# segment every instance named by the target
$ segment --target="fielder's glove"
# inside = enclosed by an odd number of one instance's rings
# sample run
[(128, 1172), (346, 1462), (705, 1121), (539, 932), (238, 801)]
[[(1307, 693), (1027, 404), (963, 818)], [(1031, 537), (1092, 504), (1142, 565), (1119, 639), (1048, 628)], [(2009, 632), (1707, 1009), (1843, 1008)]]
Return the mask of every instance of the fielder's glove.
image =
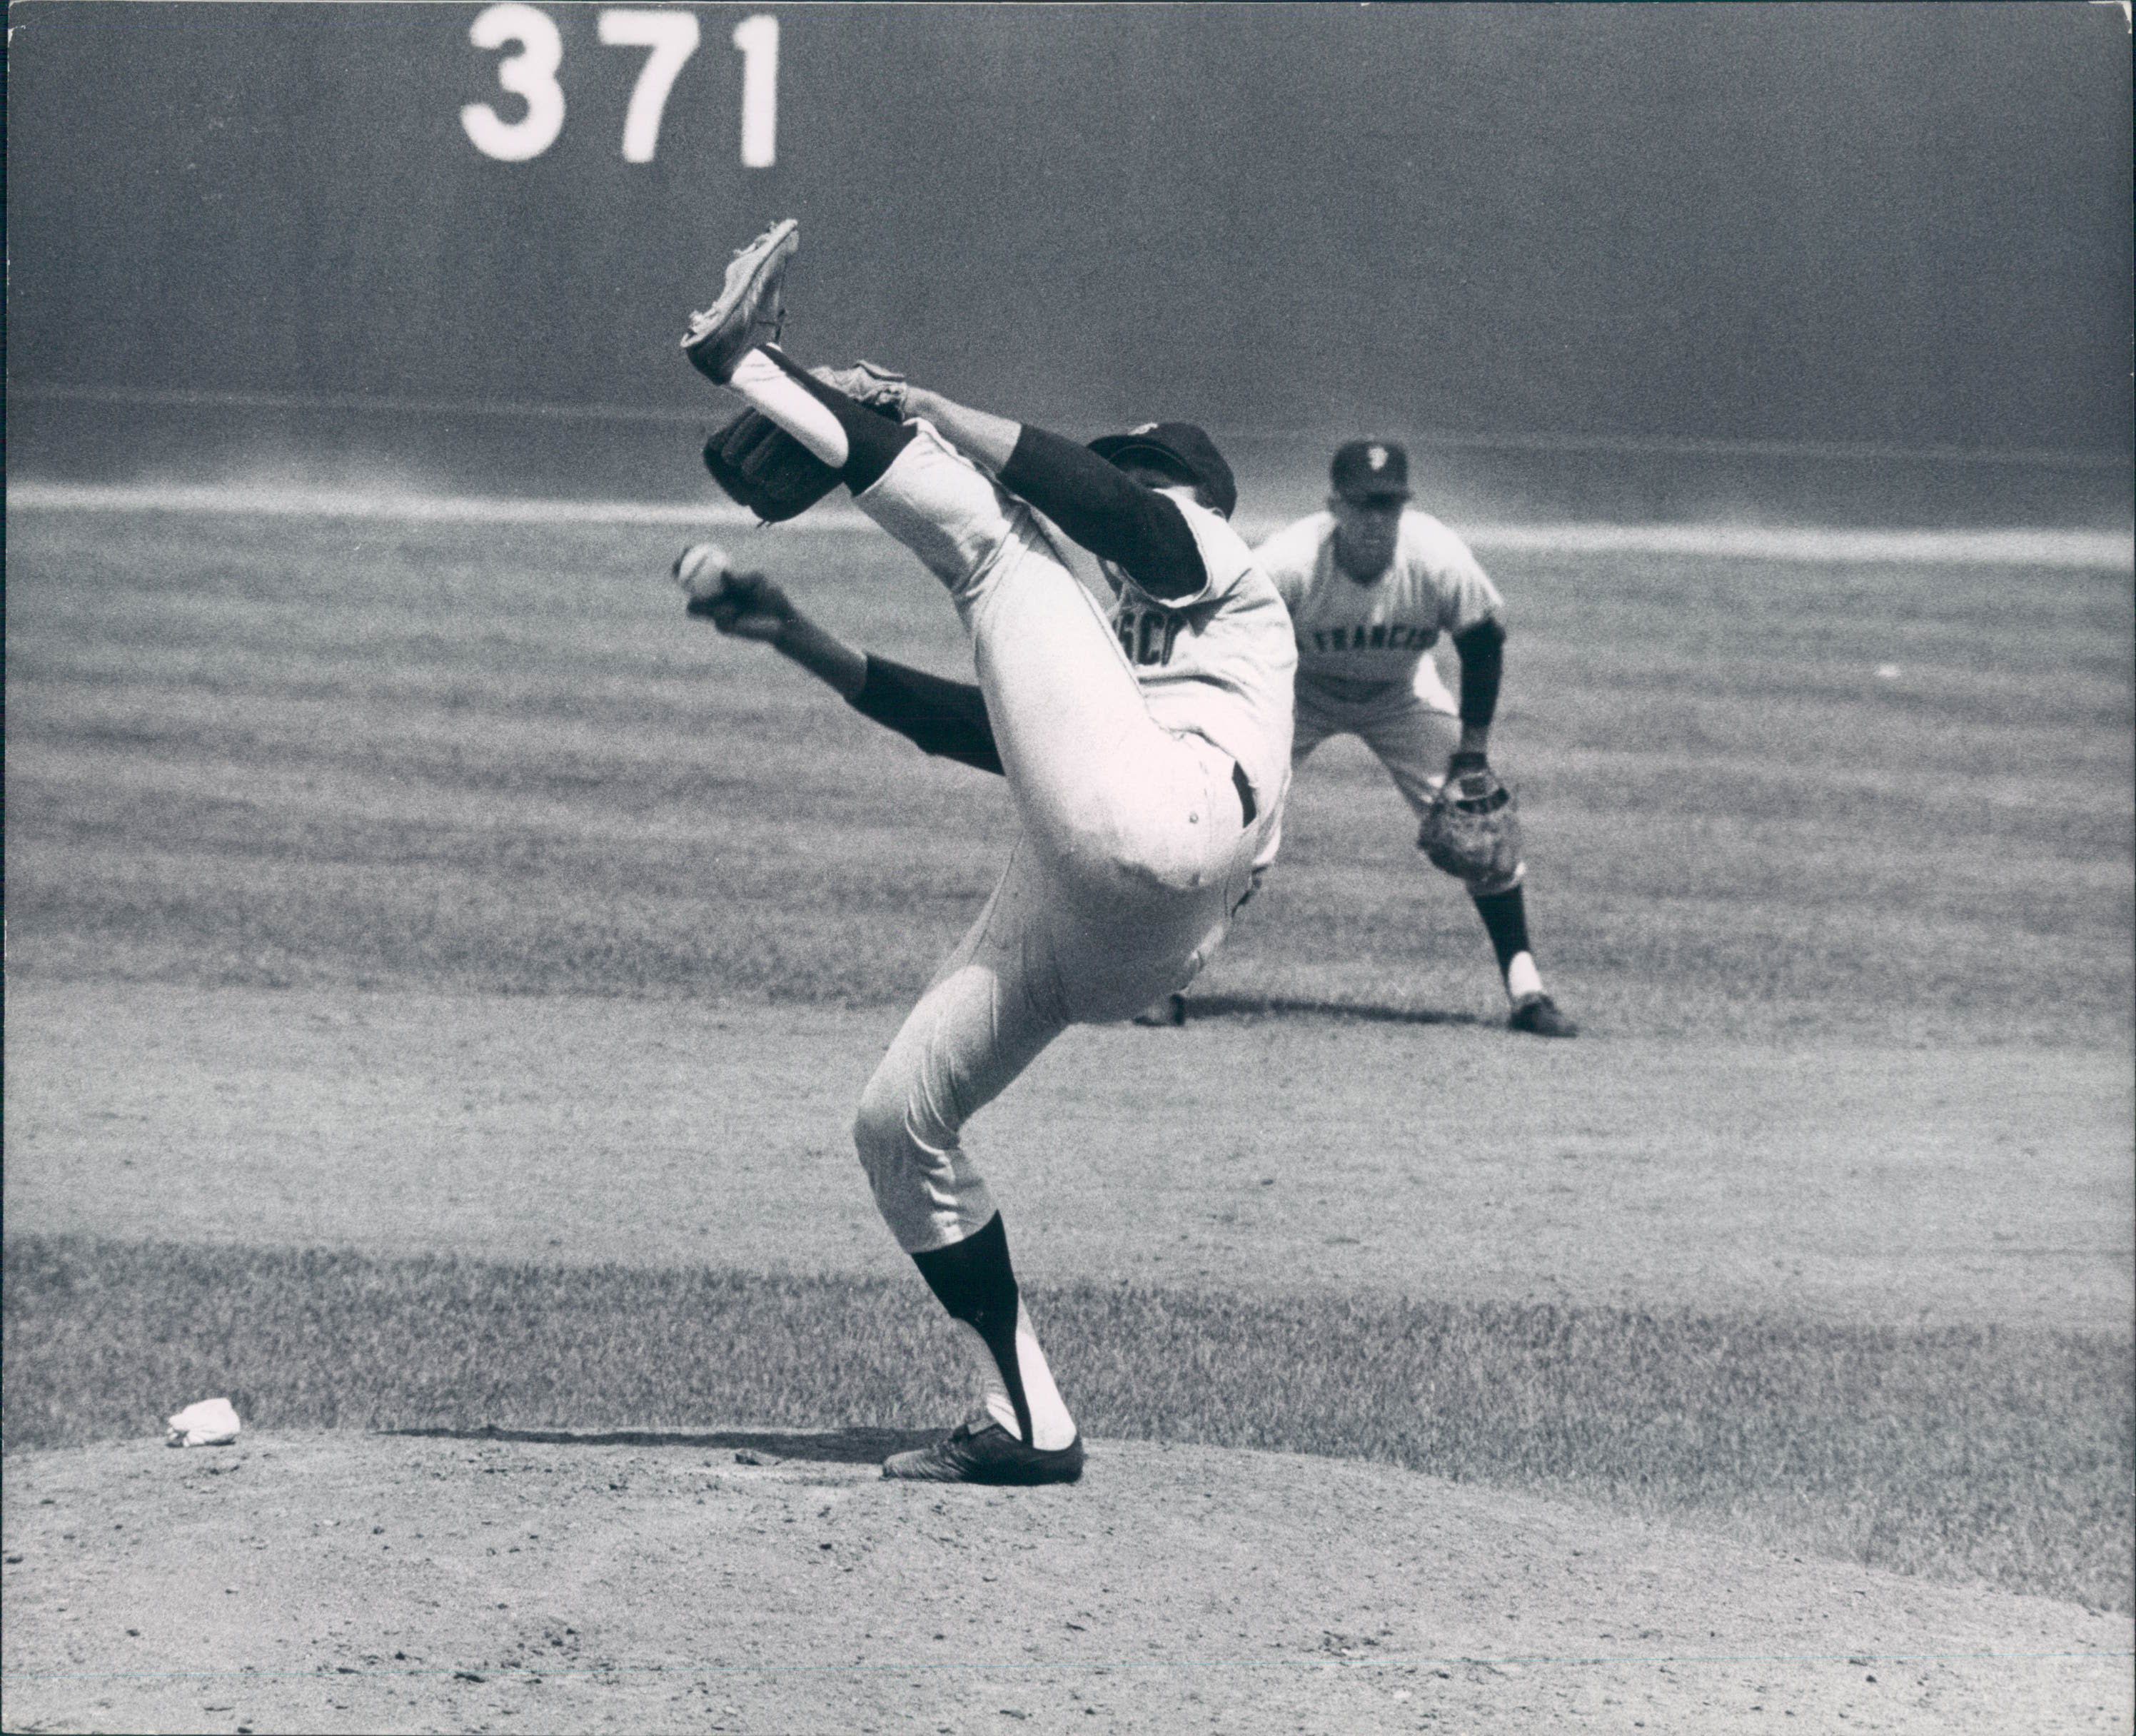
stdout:
[[(838, 473), (769, 419), (753, 409), (745, 410), (713, 434), (704, 448), (704, 463), (725, 492), (766, 523), (784, 521), (808, 509), (838, 484)], [(843, 368), (821, 366), (812, 371), (813, 376), (891, 420), (902, 419), (907, 381), (894, 371), (863, 361)]]
[(1417, 844), (1435, 866), (1449, 874), (1474, 884), (1507, 880), (1517, 870), (1522, 859), (1518, 807), (1514, 793), (1497, 776), (1480, 754), (1456, 754), (1449, 762), (1448, 775), (1420, 827)]
[(754, 409), (744, 410), (711, 434), (702, 450), (706, 467), (728, 496), (766, 523), (782, 522), (808, 509), (837, 485), (840, 475), (775, 424)]

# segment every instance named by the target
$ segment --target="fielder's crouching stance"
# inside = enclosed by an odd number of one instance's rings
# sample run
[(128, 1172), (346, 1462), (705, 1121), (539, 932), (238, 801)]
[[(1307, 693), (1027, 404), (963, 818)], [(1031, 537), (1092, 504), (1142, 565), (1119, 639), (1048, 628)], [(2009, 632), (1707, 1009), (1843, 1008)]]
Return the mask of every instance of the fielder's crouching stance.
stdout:
[[(1513, 1030), (1545, 1037), (1572, 1038), (1578, 1030), (1546, 991), (1530, 943), (1514, 803), (1489, 768), (1486, 754), (1501, 681), (1506, 635), (1503, 599), (1462, 539), (1435, 518), (1411, 508), (1406, 452), (1393, 442), (1358, 440), (1345, 444), (1333, 456), (1328, 510), (1295, 522), (1260, 544), (1255, 555), (1283, 597), (1294, 623), (1300, 659), (1297, 676), (1294, 767), (1332, 735), (1357, 735), (1380, 759), (1422, 824), (1417, 842), (1436, 866), (1464, 882), (1497, 956)], [(1429, 651), (1443, 633), (1455, 647), (1460, 667), (1459, 703), (1447, 690)], [(1465, 815), (1496, 803), (1504, 812), (1472, 846)]]
[[(975, 1353), (983, 1395), (976, 1413), (936, 1447), (891, 1457), (885, 1475), (950, 1481), (1033, 1483), (1076, 1479), (1084, 1450), (1018, 1296), (1000, 1214), (960, 1141), (960, 1129), (1070, 1023), (1118, 1020), (1188, 982), (1220, 942), (1274, 841), (1289, 775), (1294, 644), (1282, 602), (1223, 516), (1235, 500), (1227, 467), (1198, 429), (1167, 424), (1097, 443), (1095, 450), (959, 405), (866, 367), (808, 375), (773, 347), (797, 225), (788, 221), (737, 254), (714, 308), (694, 319), (683, 346), (701, 372), (740, 394), (789, 443), (769, 449), (755, 425), (723, 430), (751, 453), (739, 472), (708, 463), (752, 505), (750, 479), (818, 466), (944, 584), (971, 638), (981, 693), (1022, 831), (988, 903), (905, 1021), (863, 1093), (855, 1137), (881, 1212)], [(1032, 506), (1101, 558), (1119, 594), (1109, 623), (1067, 567)]]

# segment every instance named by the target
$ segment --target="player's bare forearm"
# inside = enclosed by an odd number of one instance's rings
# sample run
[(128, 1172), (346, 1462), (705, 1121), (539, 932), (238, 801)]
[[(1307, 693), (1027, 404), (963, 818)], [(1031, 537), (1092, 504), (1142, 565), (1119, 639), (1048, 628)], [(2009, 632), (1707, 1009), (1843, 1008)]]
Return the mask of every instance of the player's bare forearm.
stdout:
[[(765, 643), (820, 679), (850, 701), (866, 681), (866, 657), (817, 625), (794, 604), (783, 589), (762, 573), (724, 571), (715, 590), (691, 598), (689, 613), (711, 621), (723, 635)], [(699, 546), (687, 550), (677, 564), (677, 577), (683, 576), (685, 563), (710, 554), (724, 564), (725, 554)]]
[[(976, 685), (950, 681), (857, 651), (817, 624), (796, 606), (781, 587), (760, 573), (724, 573), (716, 590), (692, 599), (690, 614), (708, 619), (725, 635), (762, 642), (815, 676), (866, 716), (905, 736), (924, 751), (998, 774), (1004, 771), (982, 691)], [(677, 565), (679, 576), (692, 551)]]
[(866, 657), (820, 628), (797, 609), (768, 642), (780, 653), (817, 676), (848, 701), (861, 691), (867, 677)]
[(915, 386), (906, 386), (903, 414), (909, 419), (925, 419), (958, 449), (997, 473), (1007, 463), (1022, 430), (1020, 423), (964, 405), (940, 394)]

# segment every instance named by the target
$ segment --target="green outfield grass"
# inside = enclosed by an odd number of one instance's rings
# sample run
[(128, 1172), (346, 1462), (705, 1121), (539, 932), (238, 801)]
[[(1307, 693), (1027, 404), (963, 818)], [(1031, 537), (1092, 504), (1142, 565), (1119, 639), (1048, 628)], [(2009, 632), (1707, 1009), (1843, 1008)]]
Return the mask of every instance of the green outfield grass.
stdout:
[[(2101, 1335), (1861, 1328), (1691, 1313), (1304, 1297), (1278, 1301), (1209, 1292), (1082, 1283), (1035, 1288), (1029, 1298), (1087, 1433), (1360, 1457), (1721, 1528), (1752, 1541), (2129, 1610), (2136, 1434), (2129, 1407), (2130, 1344)], [(21, 1238), (7, 1247), (7, 1444), (18, 1449), (138, 1436), (155, 1428), (167, 1394), (227, 1394), (253, 1428), (717, 1429), (731, 1426), (914, 1428), (943, 1424), (961, 1403), (960, 1365), (939, 1315), (915, 1285), (696, 1270), (561, 1269), (440, 1258), (380, 1262), (348, 1254)]]

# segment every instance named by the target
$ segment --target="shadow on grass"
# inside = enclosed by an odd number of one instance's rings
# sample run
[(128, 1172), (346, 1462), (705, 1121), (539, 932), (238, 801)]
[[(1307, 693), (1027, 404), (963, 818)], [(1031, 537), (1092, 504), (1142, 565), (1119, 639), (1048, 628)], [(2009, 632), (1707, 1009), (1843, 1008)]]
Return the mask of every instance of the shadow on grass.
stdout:
[(549, 1445), (616, 1446), (650, 1448), (731, 1449), (783, 1460), (842, 1464), (876, 1463), (893, 1454), (930, 1445), (945, 1432), (942, 1429), (914, 1430), (875, 1428), (847, 1428), (828, 1430), (595, 1431), (522, 1428), (487, 1425), (475, 1428), (399, 1428), (376, 1431), (391, 1436)]
[(1186, 998), (1181, 1024), (1228, 1017), (1318, 1017), (1351, 1021), (1496, 1028), (1501, 1021), (1465, 1011), (1394, 1006), (1315, 999), (1245, 994), (1211, 994)]

